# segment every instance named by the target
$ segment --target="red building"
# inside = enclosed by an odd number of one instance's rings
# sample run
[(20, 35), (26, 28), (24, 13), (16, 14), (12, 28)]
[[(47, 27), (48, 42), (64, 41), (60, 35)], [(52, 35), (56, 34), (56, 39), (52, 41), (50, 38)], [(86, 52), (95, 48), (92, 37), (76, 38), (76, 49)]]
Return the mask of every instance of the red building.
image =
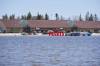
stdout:
[[(25, 21), (26, 24), (31, 27), (33, 32), (38, 32), (47, 33), (51, 31), (56, 32), (60, 32), (58, 31), (63, 32), (68, 32), (72, 31), (72, 30), (75, 26), (77, 29), (77, 31), (85, 31), (96, 32), (100, 32), (100, 21), (92, 22), (94, 21), (82, 21), (70, 22), (66, 20), (24, 20), (23, 23)], [(22, 24), (22, 20), (0, 20), (0, 29), (2, 29), (6, 31), (7, 32), (16, 32), (14, 33), (18, 32), (22, 32), (23, 28)]]
[(76, 28), (77, 27), (79, 31), (83, 31), (96, 32), (100, 32), (100, 21), (92, 22), (94, 21), (78, 21), (76, 22), (75, 23)]

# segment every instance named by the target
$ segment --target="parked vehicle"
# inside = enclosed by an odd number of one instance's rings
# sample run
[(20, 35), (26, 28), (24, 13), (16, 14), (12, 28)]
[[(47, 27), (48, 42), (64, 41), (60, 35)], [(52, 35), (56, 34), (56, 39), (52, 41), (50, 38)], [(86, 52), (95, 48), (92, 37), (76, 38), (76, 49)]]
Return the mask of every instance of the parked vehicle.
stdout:
[(71, 33), (66, 33), (65, 36), (91, 36), (91, 33), (87, 32), (69, 32)]
[(80, 36), (91, 36), (92, 33), (88, 32), (80, 32)]
[(0, 29), (0, 33), (5, 33), (6, 31), (2, 29)]

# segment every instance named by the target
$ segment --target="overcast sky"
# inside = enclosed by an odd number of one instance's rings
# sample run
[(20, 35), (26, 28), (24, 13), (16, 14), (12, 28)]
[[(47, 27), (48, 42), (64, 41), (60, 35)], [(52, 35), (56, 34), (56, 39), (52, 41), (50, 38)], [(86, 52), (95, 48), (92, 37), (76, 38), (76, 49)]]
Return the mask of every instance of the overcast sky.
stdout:
[(4, 15), (6, 12), (9, 16), (11, 14), (15, 14), (16, 16), (20, 16), (20, 15), (28, 13), (29, 11), (32, 12), (32, 15), (36, 15), (37, 13), (38, 12), (42, 14), (48, 13), (50, 16), (50, 18), (54, 18), (54, 14), (57, 13), (59, 13), (59, 15), (63, 15), (65, 18), (72, 17), (80, 15), (81, 12), (82, 16), (85, 16), (85, 14), (88, 10), (90, 13), (96, 14), (95, 13), (100, 17), (100, 0), (0, 0), (0, 16)]

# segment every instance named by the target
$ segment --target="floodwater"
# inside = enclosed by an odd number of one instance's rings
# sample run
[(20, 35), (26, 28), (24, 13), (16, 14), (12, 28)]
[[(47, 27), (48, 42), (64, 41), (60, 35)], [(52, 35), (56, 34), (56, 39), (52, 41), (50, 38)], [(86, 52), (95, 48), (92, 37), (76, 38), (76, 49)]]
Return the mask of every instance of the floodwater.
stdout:
[(92, 36), (82, 37), (82, 36), (76, 37), (72, 36), (74, 37), (59, 36), (61, 37), (47, 36), (4, 36), (6, 37), (2, 36), (2, 38), (0, 35), (0, 66), (100, 66), (100, 36)]

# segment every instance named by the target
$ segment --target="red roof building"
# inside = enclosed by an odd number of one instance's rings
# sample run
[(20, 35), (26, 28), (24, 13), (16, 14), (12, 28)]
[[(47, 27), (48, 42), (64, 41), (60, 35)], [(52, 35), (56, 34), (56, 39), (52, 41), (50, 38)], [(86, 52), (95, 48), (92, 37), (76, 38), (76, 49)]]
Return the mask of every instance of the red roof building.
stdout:
[(33, 31), (37, 30), (36, 31), (44, 32), (44, 33), (48, 31), (48, 30), (59, 31), (63, 31), (67, 29), (68, 28), (67, 21), (65, 20), (28, 20), (28, 24), (33, 30)]
[[(72, 28), (70, 28), (76, 26), (77, 27), (79, 31), (85, 31), (96, 32), (100, 32), (100, 21), (92, 22), (94, 21), (77, 21), (73, 23), (72, 21), (72, 24), (70, 23), (66, 20), (26, 20), (24, 21), (28, 23), (25, 23), (32, 28), (33, 32), (35, 31), (40, 32), (44, 32), (44, 33), (48, 31), (48, 30), (51, 31), (49, 30), (56, 31), (63, 31), (67, 32), (71, 31)], [(7, 32), (22, 32), (23, 27), (21, 23), (22, 20), (0, 20), (0, 28), (1, 26), (4, 30), (5, 28)]]
[(81, 31), (86, 31), (95, 32), (99, 32), (100, 30), (100, 21), (92, 22), (94, 21), (77, 21), (75, 24), (76, 27)]
[(3, 24), (6, 28), (6, 32), (19, 32), (21, 30), (19, 29), (23, 29), (22, 28), (20, 24), (20, 20), (5, 20), (4, 19)]

